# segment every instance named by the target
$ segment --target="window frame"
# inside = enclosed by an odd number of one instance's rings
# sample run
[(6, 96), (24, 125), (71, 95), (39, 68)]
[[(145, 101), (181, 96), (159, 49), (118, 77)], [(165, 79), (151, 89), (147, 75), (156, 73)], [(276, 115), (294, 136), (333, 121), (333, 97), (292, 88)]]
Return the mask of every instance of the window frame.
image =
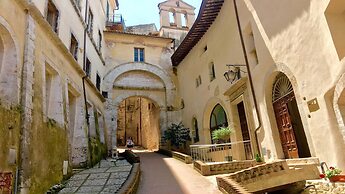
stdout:
[(145, 62), (145, 48), (141, 48), (135, 47), (134, 50), (134, 62)]
[(56, 34), (58, 34), (59, 26), (60, 12), (53, 1), (52, 0), (48, 0), (46, 6), (46, 18), (45, 18), (47, 22), (48, 22), (52, 29)]

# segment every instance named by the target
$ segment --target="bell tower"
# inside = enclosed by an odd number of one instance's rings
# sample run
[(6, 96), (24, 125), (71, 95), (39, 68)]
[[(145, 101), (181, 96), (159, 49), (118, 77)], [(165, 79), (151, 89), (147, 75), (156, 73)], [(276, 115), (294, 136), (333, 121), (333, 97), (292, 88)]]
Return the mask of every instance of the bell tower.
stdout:
[(195, 7), (192, 6), (181, 0), (168, 0), (163, 2), (158, 5), (159, 9), (160, 19), (160, 36), (171, 38), (175, 38), (175, 46), (177, 47), (182, 41), (185, 37), (192, 26), (194, 22), (195, 18)]

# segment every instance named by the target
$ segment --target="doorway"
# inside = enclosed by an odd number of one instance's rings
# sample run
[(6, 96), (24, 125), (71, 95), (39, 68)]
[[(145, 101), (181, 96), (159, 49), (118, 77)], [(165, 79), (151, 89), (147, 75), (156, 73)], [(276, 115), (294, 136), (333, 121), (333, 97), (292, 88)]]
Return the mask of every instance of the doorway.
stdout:
[(250, 160), (253, 159), (252, 149), (251, 148), (250, 135), (246, 116), (245, 109), (243, 101), (238, 104), (237, 103), (237, 108), (239, 117), (241, 130), (242, 136), (242, 141), (244, 141), (243, 146), (244, 146), (245, 158), (246, 160)]
[(129, 97), (121, 102), (118, 108), (117, 123), (117, 130), (116, 134), (117, 142), (117, 146), (126, 146), (126, 140), (130, 138), (133, 140), (135, 146), (139, 146), (143, 148), (153, 150), (158, 149), (159, 145), (160, 133), (159, 120), (160, 110), (158, 106), (152, 101), (148, 99), (141, 97)]
[(288, 78), (284, 74), (280, 73), (277, 77), (273, 87), (273, 106), (280, 138), (283, 150), (284, 155), (285, 159), (310, 157), (311, 156), (304, 129), (301, 119), (296, 100), (292, 85)]

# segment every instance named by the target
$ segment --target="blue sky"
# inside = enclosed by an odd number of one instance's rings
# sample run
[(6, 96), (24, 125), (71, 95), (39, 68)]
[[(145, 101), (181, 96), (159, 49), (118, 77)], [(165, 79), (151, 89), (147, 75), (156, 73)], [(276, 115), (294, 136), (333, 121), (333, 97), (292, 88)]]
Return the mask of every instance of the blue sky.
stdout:
[[(122, 14), (125, 20), (125, 22), (126, 26), (130, 26), (134, 25), (141, 24), (155, 23), (157, 27), (158, 30), (160, 26), (159, 17), (158, 3), (165, 1), (163, 0), (119, 0), (120, 8), (117, 12), (118, 13)], [(195, 13), (197, 18), (197, 16), (202, 0), (183, 0), (187, 3), (195, 7), (196, 7)]]

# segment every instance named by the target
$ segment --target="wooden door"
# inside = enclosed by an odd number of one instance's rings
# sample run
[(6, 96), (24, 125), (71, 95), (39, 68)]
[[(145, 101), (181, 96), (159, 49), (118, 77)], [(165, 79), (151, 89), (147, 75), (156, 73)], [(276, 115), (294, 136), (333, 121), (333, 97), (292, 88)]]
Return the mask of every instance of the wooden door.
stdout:
[[(246, 117), (245, 110), (243, 102), (242, 102), (237, 105), (237, 106), (239, 117), (241, 129), (242, 135), (242, 140), (245, 141), (250, 141), (250, 135), (248, 127), (248, 125)], [(251, 142), (245, 142), (244, 144), (244, 148), (245, 152), (246, 160), (250, 160), (253, 159), (252, 154), (251, 146)]]
[(288, 108), (288, 104), (293, 98), (294, 100), (294, 93), (292, 93), (288, 95), (279, 100), (274, 103), (274, 109), (276, 117), (277, 124), (279, 132), (283, 150), (286, 159), (287, 158), (299, 158), (297, 142), (296, 141), (294, 130), (292, 124), (291, 119)]

